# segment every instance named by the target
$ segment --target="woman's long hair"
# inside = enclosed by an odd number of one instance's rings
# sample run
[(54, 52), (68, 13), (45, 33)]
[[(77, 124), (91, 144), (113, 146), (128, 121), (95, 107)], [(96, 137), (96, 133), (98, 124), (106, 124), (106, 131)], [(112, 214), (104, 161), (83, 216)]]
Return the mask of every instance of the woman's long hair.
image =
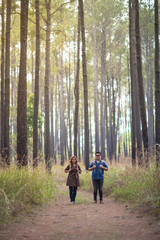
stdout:
[(70, 164), (73, 164), (72, 159), (75, 158), (76, 160), (76, 165), (78, 162), (78, 160), (76, 156), (72, 156), (69, 161)]

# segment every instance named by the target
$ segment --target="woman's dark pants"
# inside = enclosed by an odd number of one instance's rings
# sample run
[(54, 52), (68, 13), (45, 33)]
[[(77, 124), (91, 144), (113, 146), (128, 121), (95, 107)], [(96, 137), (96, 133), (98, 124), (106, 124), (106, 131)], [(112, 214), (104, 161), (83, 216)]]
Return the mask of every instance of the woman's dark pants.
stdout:
[(94, 201), (97, 201), (97, 189), (99, 189), (99, 193), (100, 201), (104, 200), (103, 199), (103, 190), (102, 192), (103, 184), (103, 179), (95, 179), (97, 180), (92, 180), (93, 184), (94, 192)]
[(69, 190), (70, 198), (71, 202), (75, 202), (76, 195), (77, 191), (77, 187), (69, 186)]

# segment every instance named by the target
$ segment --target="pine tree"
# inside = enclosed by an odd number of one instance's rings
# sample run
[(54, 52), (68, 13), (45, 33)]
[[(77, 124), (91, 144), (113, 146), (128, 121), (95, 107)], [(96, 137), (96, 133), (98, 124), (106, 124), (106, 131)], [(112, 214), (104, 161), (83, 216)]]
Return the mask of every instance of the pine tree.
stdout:
[(21, 40), (20, 38), (21, 43), (20, 62), (19, 78), (18, 89), (18, 99), (17, 120), (17, 158), (19, 166), (25, 166), (28, 164), (28, 160), (27, 155), (28, 155), (27, 142), (27, 94), (26, 73), (26, 69), (27, 49), (27, 38), (28, 18), (28, 0), (21, 0)]

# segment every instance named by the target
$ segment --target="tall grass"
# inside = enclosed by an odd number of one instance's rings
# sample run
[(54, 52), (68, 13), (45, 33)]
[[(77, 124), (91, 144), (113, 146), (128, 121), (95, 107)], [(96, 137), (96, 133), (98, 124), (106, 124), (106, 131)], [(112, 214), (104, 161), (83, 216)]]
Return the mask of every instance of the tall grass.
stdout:
[[(130, 167), (126, 168), (122, 166), (116, 167), (110, 167), (108, 172), (105, 172), (104, 183), (104, 195), (113, 197), (118, 200), (130, 202), (134, 204), (139, 206), (146, 205), (152, 208), (156, 208), (160, 209), (160, 169), (156, 169), (156, 167), (151, 167), (148, 169), (134, 169)], [(82, 189), (87, 190), (92, 190), (91, 173), (87, 172), (81, 176), (81, 181)]]
[[(51, 175), (46, 171), (44, 166), (34, 170), (30, 167), (19, 170), (14, 166), (9, 167), (11, 168), (0, 169), (0, 222), (8, 221), (8, 220), (21, 213), (28, 212), (35, 206), (45, 204), (54, 201), (58, 190), (56, 186), (64, 185), (66, 184), (67, 174), (64, 173), (65, 166), (54, 166)], [(118, 200), (130, 202), (137, 206), (146, 205), (153, 209), (160, 212), (160, 169), (156, 169), (155, 167), (151, 167), (148, 169), (133, 169), (128, 165), (119, 165), (115, 166), (109, 166), (109, 171), (105, 172), (104, 187), (104, 195), (113, 197)], [(82, 173), (80, 177), (81, 188), (86, 191), (92, 191), (91, 172), (85, 171), (81, 163)]]
[(56, 191), (55, 186), (54, 175), (51, 175), (42, 168), (35, 169), (29, 168), (18, 169), (14, 166), (9, 167), (11, 168), (0, 169), (0, 220), (1, 222), (5, 221), (22, 212), (27, 211), (35, 205), (40, 205), (48, 202), (53, 201)]

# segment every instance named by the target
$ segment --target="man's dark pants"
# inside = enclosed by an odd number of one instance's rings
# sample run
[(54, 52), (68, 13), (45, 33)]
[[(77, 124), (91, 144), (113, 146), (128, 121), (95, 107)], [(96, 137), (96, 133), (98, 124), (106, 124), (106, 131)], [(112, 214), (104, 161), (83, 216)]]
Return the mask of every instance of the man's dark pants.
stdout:
[(103, 200), (103, 190), (102, 192), (103, 184), (103, 179), (95, 179), (97, 180), (92, 180), (93, 184), (94, 192), (94, 201), (97, 201), (97, 190), (99, 189), (100, 202), (101, 201)]

